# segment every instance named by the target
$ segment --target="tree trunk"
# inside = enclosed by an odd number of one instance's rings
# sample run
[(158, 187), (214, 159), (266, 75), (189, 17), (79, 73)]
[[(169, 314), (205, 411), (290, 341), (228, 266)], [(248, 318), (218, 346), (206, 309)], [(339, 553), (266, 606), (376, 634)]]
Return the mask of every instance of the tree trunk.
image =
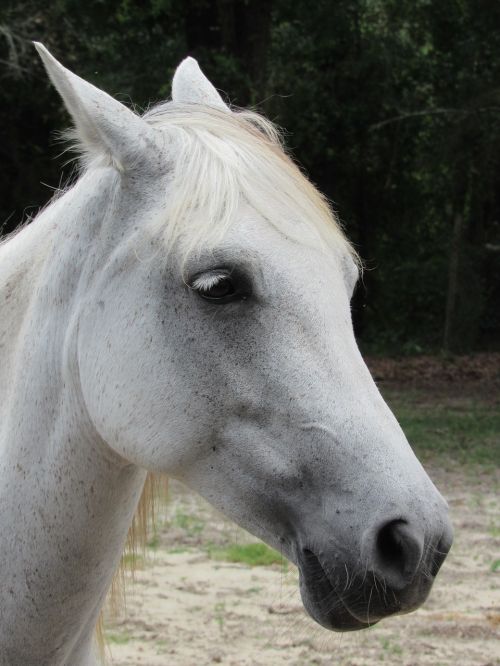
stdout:
[(217, 0), (217, 8), (221, 34), (221, 46), (230, 53), (236, 54), (248, 74), (252, 84), (251, 98), (249, 102), (253, 104), (261, 102), (265, 95), (268, 71), (268, 59), (271, 25), (272, 0), (252, 0), (252, 2), (245, 2), (241, 0)]
[(462, 248), (464, 233), (464, 214), (460, 211), (455, 214), (453, 225), (452, 238), (450, 250), (447, 296), (446, 300), (445, 319), (443, 342), (443, 347), (446, 352), (452, 352), (456, 350), (455, 339), (455, 315), (457, 307), (459, 288), (459, 279), (460, 259)]

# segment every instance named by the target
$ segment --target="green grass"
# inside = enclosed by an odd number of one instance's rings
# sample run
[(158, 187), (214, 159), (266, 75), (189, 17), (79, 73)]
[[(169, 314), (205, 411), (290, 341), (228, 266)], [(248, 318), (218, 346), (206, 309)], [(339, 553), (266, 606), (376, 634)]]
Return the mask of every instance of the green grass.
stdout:
[(166, 640), (160, 639), (155, 642), (156, 652), (157, 655), (165, 654), (169, 645), (168, 641)]
[(153, 549), (151, 550), (156, 550), (159, 548), (160, 544), (160, 540), (159, 535), (155, 532), (152, 537), (148, 540), (147, 544), (148, 548)]
[(407, 437), (417, 454), (425, 458), (436, 456), (444, 456), (461, 464), (476, 464), (497, 466), (500, 460), (500, 411), (497, 406), (472, 400), (463, 401), (458, 405), (452, 403), (448, 404), (441, 398), (433, 402), (431, 397), (423, 393), (401, 392), (397, 394), (390, 392), (386, 397)]
[(224, 602), (219, 602), (215, 604), (214, 611), (214, 617), (219, 627), (219, 630), (222, 632), (224, 628), (225, 614), (226, 610)]
[[(389, 639), (384, 637), (380, 639), (382, 649), (386, 652), (390, 654), (397, 655), (402, 655), (403, 651), (402, 647), (398, 644)], [(384, 658), (382, 655), (382, 661)]]
[(491, 522), (488, 528), (488, 533), (492, 536), (496, 538), (500, 537), (500, 522), (497, 526), (497, 524), (493, 522)]
[(493, 561), (490, 567), (491, 572), (494, 573), (500, 572), (500, 559), (497, 559)]
[(279, 553), (262, 543), (250, 543), (252, 544), (240, 545), (234, 544), (224, 548), (213, 548), (209, 549), (209, 554), (211, 558), (236, 563), (242, 563), (251, 566), (267, 566), (275, 564), (283, 565), (284, 559)]
[(196, 536), (200, 535), (203, 531), (205, 526), (203, 521), (196, 516), (188, 514), (181, 510), (178, 510), (175, 515), (172, 522), (175, 526), (180, 528), (184, 530), (189, 536)]
[(135, 553), (127, 552), (122, 555), (122, 564), (126, 567), (134, 569), (139, 569), (144, 568), (144, 558), (142, 555)]
[(105, 635), (106, 639), (109, 643), (120, 644), (127, 644), (131, 640), (131, 636), (126, 633), (108, 632), (108, 630)]

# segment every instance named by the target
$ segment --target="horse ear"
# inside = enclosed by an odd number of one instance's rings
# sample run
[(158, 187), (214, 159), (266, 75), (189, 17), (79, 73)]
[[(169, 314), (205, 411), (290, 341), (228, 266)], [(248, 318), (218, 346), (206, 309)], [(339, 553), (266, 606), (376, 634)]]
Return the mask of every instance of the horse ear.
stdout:
[(91, 157), (106, 156), (109, 162), (122, 171), (141, 161), (141, 156), (154, 145), (159, 150), (155, 130), (136, 114), (106, 93), (72, 73), (60, 64), (41, 43), (33, 43), (42, 60), (50, 79), (61, 96), (67, 109), (74, 120), (77, 137), (85, 153)]
[(172, 101), (184, 104), (201, 104), (214, 107), (229, 112), (230, 110), (216, 89), (203, 73), (195, 59), (191, 57), (186, 57), (177, 68), (172, 81)]

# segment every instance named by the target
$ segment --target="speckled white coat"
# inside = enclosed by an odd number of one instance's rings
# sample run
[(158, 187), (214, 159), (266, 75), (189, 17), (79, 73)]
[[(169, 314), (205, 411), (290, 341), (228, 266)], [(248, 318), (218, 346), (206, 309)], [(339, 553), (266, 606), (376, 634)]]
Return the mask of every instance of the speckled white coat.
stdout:
[[(355, 279), (355, 267), (341, 245), (330, 252), (289, 238), (243, 201), (229, 231), (215, 249), (193, 255), (185, 264), (145, 223), (160, 213), (175, 158), (174, 145), (159, 131), (102, 92), (67, 71), (39, 45), (47, 70), (73, 117), (81, 143), (95, 160), (78, 182), (0, 249), (0, 665), (5, 666), (86, 666), (95, 662), (92, 634), (116, 565), (148, 470), (162, 471), (181, 479), (246, 528), (280, 550), (301, 568), (301, 591), (308, 611), (324, 626), (338, 630), (361, 628), (391, 613), (411, 610), (423, 601), (452, 538), (445, 503), (417, 461), (397, 423), (381, 397), (356, 347), (351, 324), (349, 301)], [(231, 113), (191, 58), (182, 64), (174, 77), (173, 98), (179, 104), (212, 106)], [(244, 296), (221, 304), (205, 299), (190, 283), (223, 267)], [(382, 579), (391, 598), (374, 593), (377, 578)]]

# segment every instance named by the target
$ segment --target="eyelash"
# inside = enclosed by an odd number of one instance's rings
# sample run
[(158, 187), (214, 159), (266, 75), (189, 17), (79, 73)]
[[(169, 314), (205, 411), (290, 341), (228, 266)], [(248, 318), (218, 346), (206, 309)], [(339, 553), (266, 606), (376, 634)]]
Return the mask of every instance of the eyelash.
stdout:
[(189, 285), (191, 289), (202, 299), (213, 304), (226, 304), (232, 302), (247, 300), (250, 293), (248, 282), (242, 276), (238, 276), (234, 271), (224, 268), (219, 268), (206, 271), (193, 277)]
[(205, 274), (199, 276), (194, 279), (191, 285), (192, 289), (199, 292), (205, 292), (221, 283), (225, 279), (231, 277), (227, 271), (215, 271), (209, 275)]

